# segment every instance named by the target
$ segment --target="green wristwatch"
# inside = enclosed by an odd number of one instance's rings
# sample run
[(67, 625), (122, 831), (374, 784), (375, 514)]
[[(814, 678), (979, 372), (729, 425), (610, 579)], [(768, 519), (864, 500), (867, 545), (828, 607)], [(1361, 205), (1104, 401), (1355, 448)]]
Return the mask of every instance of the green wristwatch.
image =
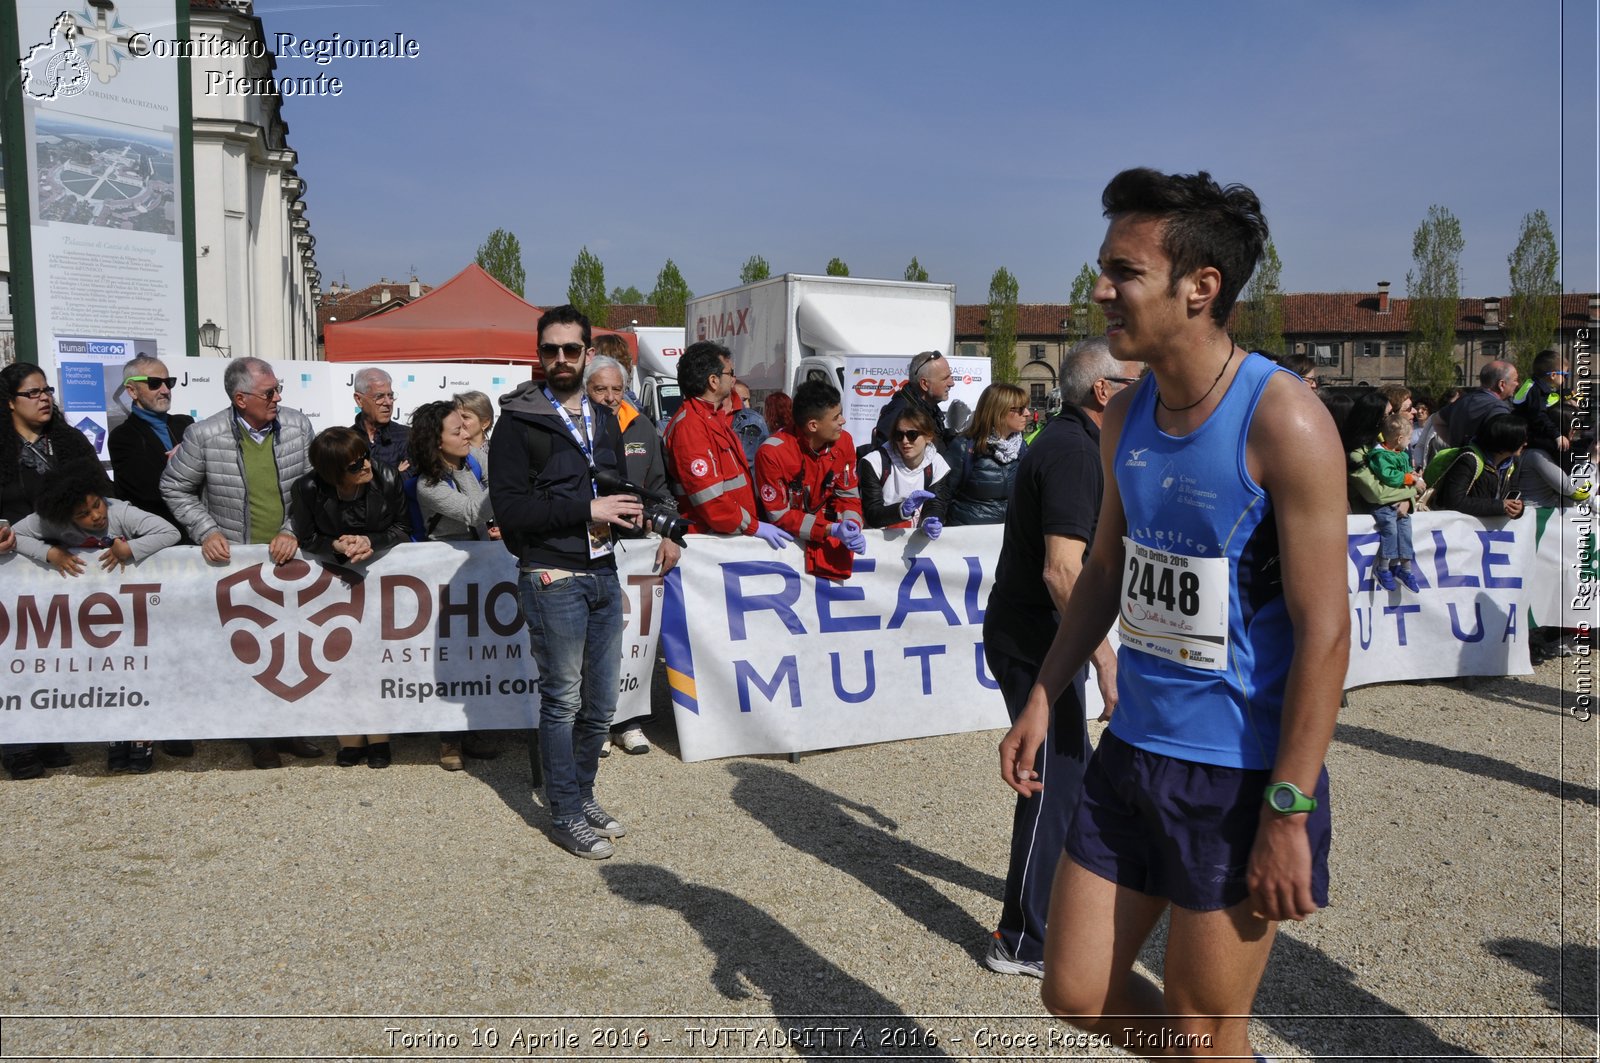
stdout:
[(1273, 811), (1285, 815), (1289, 815), (1314, 811), (1317, 807), (1316, 799), (1308, 796), (1292, 783), (1286, 782), (1277, 782), (1268, 785), (1264, 791), (1264, 800)]

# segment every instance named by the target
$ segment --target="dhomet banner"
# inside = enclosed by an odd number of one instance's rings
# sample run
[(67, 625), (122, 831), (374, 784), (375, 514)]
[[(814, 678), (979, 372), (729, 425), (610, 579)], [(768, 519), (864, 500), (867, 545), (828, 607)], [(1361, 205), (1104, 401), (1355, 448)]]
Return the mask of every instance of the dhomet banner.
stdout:
[(116, 3), (65, 5), (56, 0), (20, 0), (9, 6), (19, 48), (20, 144), (7, 143), (9, 163), (26, 173), (27, 194), (8, 204), (8, 219), (26, 231), (32, 260), (13, 265), (30, 277), (32, 341), (42, 368), (53, 381), (58, 358), (95, 347), (124, 346), (177, 362), (185, 356), (191, 319), (185, 287), (185, 233), (182, 102), (178, 58), (136, 54), (129, 42), (141, 32), (172, 37), (180, 9), (172, 0), (120, 0)]
[[(231, 565), (208, 566), (195, 548), (171, 548), (116, 574), (91, 571), (71, 580), (16, 554), (0, 556), (0, 742), (233, 737), (528, 727), (535, 718), (537, 690), (523, 630), (512, 559), (499, 544), (401, 544), (357, 573), (303, 561), (273, 568), (261, 547), (236, 547)], [(982, 655), (981, 625), (1002, 537), (999, 526), (948, 529), (935, 544), (905, 531), (872, 532), (853, 578), (837, 585), (806, 576), (798, 549), (774, 551), (755, 538), (691, 536), (678, 568), (663, 581), (652, 572), (654, 542), (621, 541), (618, 565), (628, 619), (618, 720), (648, 713), (658, 634), (664, 651), (683, 759), (800, 751), (1006, 726), (1008, 717)], [(1534, 553), (1535, 520), (1483, 521), (1455, 514), (1428, 513), (1413, 519), (1420, 593), (1381, 590), (1370, 579), (1376, 540), (1369, 518), (1350, 517), (1347, 566), (1353, 641), (1346, 685), (1461, 675), (1527, 675), (1526, 611), (1550, 581), (1561, 582), (1561, 558)], [(1090, 683), (1087, 712), (1100, 712)]]
[[(0, 742), (278, 736), (530, 727), (537, 718), (537, 670), (529, 656), (514, 560), (500, 543), (402, 544), (360, 567), (327, 566), (298, 558), (283, 566), (269, 564), (265, 547), (234, 547), (228, 566), (206, 564), (196, 547), (173, 547), (114, 574), (91, 563), (83, 576), (69, 579), (14, 553), (0, 556), (0, 663)], [(647, 714), (661, 611), (662, 580), (651, 572), (656, 542), (638, 539), (619, 544), (618, 559), (626, 622), (617, 720)]]

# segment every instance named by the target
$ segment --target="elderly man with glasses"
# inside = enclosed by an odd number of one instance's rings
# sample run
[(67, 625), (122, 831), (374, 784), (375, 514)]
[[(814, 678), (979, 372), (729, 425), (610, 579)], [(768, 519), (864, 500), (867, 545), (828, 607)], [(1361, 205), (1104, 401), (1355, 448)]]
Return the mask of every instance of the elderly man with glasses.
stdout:
[(372, 458), (401, 472), (408, 470), (407, 450), (408, 428), (394, 420), (396, 396), (390, 375), (380, 368), (370, 367), (355, 372), (353, 379), (354, 398), (359, 410), (353, 428), (368, 440)]
[(139, 355), (125, 365), (123, 372), (123, 383), (131, 404), (128, 417), (110, 431), (108, 451), (118, 491), (122, 498), (137, 508), (160, 517), (175, 526), (179, 525), (161, 495), (160, 480), (168, 462), (194, 420), (188, 415), (170, 413), (176, 378), (169, 376), (165, 364), (151, 355)]
[(909, 363), (907, 382), (891, 399), (881, 412), (872, 434), (870, 445), (862, 447), (862, 452), (884, 446), (896, 423), (908, 407), (920, 408), (928, 413), (937, 428), (936, 444), (941, 451), (950, 444), (956, 433), (949, 428), (940, 404), (948, 398), (953, 382), (953, 374), (949, 362), (939, 350), (919, 352)]
[[(309, 447), (314, 431), (310, 421), (301, 411), (279, 405), (284, 391), (271, 365), (257, 358), (237, 358), (228, 364), (222, 378), (231, 406), (189, 427), (161, 476), (160, 492), (169, 512), (210, 563), (223, 564), (231, 560), (231, 544), (266, 544), (272, 563), (283, 564), (295, 556), (299, 543), (291, 529), (290, 490), (296, 479), (310, 470)], [(257, 768), (279, 767), (279, 754), (271, 740), (251, 740), (252, 761)], [(282, 743), (289, 752), (302, 757), (321, 756), (321, 749), (298, 737)]]

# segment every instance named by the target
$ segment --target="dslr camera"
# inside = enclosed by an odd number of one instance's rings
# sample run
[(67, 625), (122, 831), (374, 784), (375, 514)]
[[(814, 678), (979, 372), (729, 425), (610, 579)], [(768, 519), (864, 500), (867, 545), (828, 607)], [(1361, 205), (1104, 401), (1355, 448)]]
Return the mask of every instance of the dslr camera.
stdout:
[(613, 470), (595, 467), (594, 472), (595, 481), (602, 494), (628, 494), (638, 497), (644, 506), (644, 527), (686, 548), (684, 537), (690, 530), (690, 523), (679, 514), (673, 501), (649, 491)]

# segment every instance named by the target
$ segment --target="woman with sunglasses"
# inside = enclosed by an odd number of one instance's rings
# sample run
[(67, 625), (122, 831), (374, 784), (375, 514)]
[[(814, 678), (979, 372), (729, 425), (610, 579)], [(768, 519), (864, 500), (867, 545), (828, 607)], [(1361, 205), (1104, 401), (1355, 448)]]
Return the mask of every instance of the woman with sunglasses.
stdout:
[(886, 444), (861, 456), (858, 463), (861, 498), (867, 528), (915, 528), (934, 540), (942, 531), (948, 496), (950, 468), (935, 446), (937, 427), (931, 416), (919, 407), (907, 406), (894, 422)]
[[(344, 426), (325, 429), (309, 445), (310, 472), (297, 479), (291, 492), (291, 523), (302, 551), (344, 564), (358, 564), (397, 543), (410, 541), (410, 520), (399, 473), (389, 464), (372, 461), (368, 441), (358, 431)], [(353, 766), (365, 759), (371, 768), (386, 768), (392, 762), (388, 735), (339, 735), (338, 766)]]
[(1027, 447), (1024, 439), (1029, 413), (1026, 391), (1012, 383), (994, 383), (985, 388), (978, 401), (975, 415), (964, 431), (953, 441), (949, 458), (952, 467), (949, 521), (951, 525), (999, 524), (1004, 522), (1018, 464)]
[[(54, 388), (49, 386), (44, 372), (34, 364), (17, 362), (0, 369), (0, 395), (4, 395), (10, 410), (9, 426), (0, 429), (0, 554), (14, 550), (17, 542), (10, 526), (32, 514), (45, 481), (61, 467), (82, 461), (98, 466), (98, 455), (83, 434), (70, 426), (53, 402)], [(0, 760), (12, 779), (31, 779), (42, 775), (46, 768), (63, 767), (72, 761), (62, 742), (0, 746)]]

